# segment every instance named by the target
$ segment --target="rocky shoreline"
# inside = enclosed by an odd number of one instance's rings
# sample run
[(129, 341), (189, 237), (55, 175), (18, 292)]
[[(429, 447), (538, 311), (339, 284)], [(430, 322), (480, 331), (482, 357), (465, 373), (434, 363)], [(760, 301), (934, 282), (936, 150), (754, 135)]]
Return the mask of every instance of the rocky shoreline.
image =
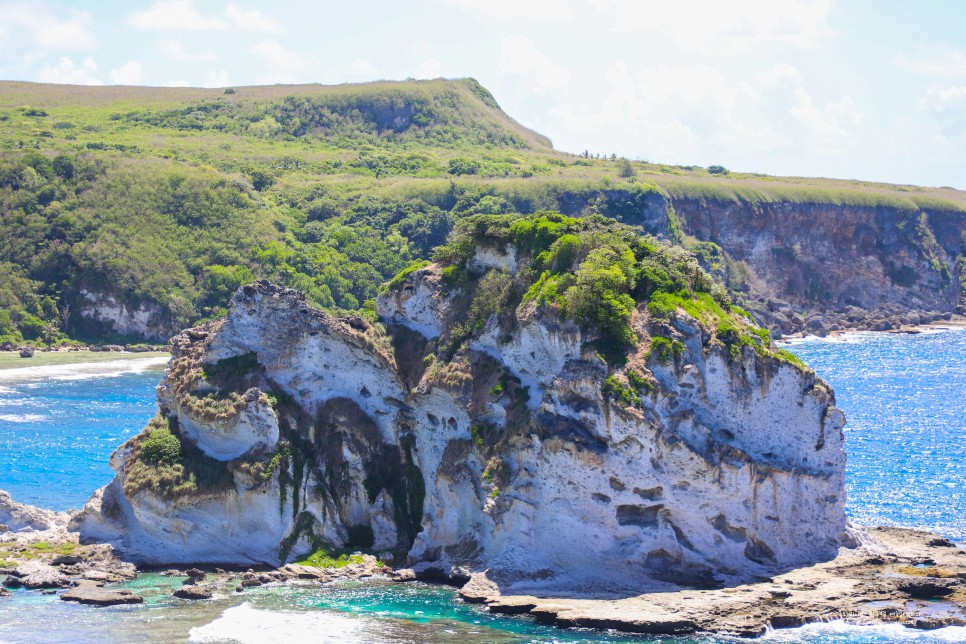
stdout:
[[(857, 548), (843, 548), (834, 560), (789, 570), (754, 583), (716, 588), (668, 587), (638, 595), (592, 597), (540, 591), (539, 586), (522, 591), (481, 571), (454, 576), (435, 570), (392, 569), (372, 555), (359, 554), (354, 563), (338, 568), (318, 568), (290, 563), (277, 568), (203, 565), (161, 571), (162, 575), (185, 578), (173, 595), (184, 600), (208, 600), (217, 594), (238, 593), (267, 584), (321, 584), (377, 577), (398, 582), (421, 581), (459, 586), (459, 596), (466, 602), (481, 604), (493, 613), (530, 616), (541, 622), (561, 627), (597, 628), (658, 635), (708, 633), (755, 638), (770, 629), (798, 627), (812, 622), (838, 620), (860, 625), (897, 624), (920, 630), (966, 625), (966, 550), (934, 534), (909, 529), (884, 527), (858, 531), (863, 543)], [(67, 530), (70, 514), (50, 512), (14, 502), (6, 493), (0, 492), (0, 571), (0, 601), (11, 594), (7, 588), (24, 588), (49, 594), (60, 593), (61, 599), (97, 607), (143, 603), (143, 597), (111, 586), (157, 568), (138, 569), (105, 544), (79, 545), (76, 534)]]
[(934, 534), (909, 529), (881, 527), (865, 530), (861, 547), (841, 550), (835, 560), (790, 570), (755, 583), (715, 589), (681, 588), (629, 597), (602, 599), (526, 594), (502, 593), (498, 584), (479, 572), (459, 591), (465, 601), (485, 604), (492, 613), (529, 614), (537, 620), (563, 627), (588, 627), (658, 635), (678, 635), (706, 632), (746, 637), (762, 636), (768, 629), (791, 628), (814, 622), (839, 620), (858, 625), (897, 624), (923, 630), (966, 625), (966, 550)]
[(922, 327), (945, 326), (960, 327), (966, 325), (966, 317), (952, 312), (904, 310), (898, 309), (865, 309), (851, 306), (835, 311), (797, 312), (789, 303), (778, 300), (768, 300), (754, 308), (754, 316), (762, 326), (770, 330), (774, 338), (810, 335), (822, 337), (844, 332), (867, 331), (892, 332), (909, 332)]
[(134, 344), (122, 345), (116, 344), (94, 345), (80, 345), (65, 347), (36, 347), (28, 345), (17, 345), (13, 343), (7, 342), (0, 345), (0, 352), (19, 353), (21, 358), (30, 358), (39, 353), (72, 353), (84, 351), (90, 352), (117, 353), (140, 353), (165, 352), (169, 350), (167, 344)]

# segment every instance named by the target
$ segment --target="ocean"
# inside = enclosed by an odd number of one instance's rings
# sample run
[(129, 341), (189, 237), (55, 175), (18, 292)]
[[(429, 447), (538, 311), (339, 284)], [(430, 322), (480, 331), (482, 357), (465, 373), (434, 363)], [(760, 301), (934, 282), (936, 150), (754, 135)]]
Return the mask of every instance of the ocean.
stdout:
[[(146, 573), (125, 586), (146, 597), (145, 606), (96, 609), (60, 601), (54, 596), (16, 590), (13, 597), (0, 600), (0, 642), (126, 642), (130, 641), (215, 642), (313, 641), (318, 642), (705, 642), (728, 641), (712, 637), (644, 639), (605, 632), (555, 629), (526, 618), (500, 617), (458, 600), (453, 589), (423, 584), (393, 584), (375, 581), (348, 582), (334, 586), (267, 586), (194, 604), (171, 598), (171, 588), (181, 580)], [(835, 388), (838, 405), (846, 414), (848, 513), (858, 523), (903, 525), (933, 530), (959, 542), (966, 542), (966, 330), (949, 330), (910, 335), (861, 333), (836, 338), (796, 340), (787, 347), (801, 357)], [(115, 448), (137, 432), (154, 413), (154, 388), (159, 378), (157, 358), (127, 363), (0, 370), (0, 486), (20, 501), (58, 510), (81, 507), (92, 490), (107, 483), (113, 475), (106, 462)], [(865, 627), (834, 622), (769, 633), (766, 641), (811, 643), (966, 642), (966, 628), (952, 627), (924, 633), (899, 626)]]

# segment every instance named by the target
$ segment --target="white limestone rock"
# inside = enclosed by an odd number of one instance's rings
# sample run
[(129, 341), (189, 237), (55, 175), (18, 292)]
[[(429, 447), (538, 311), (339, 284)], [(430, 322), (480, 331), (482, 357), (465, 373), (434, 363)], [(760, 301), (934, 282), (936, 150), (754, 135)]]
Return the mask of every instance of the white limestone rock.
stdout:
[(83, 317), (110, 324), (114, 332), (123, 335), (134, 336), (157, 341), (166, 341), (172, 334), (172, 326), (166, 319), (166, 315), (160, 306), (148, 303), (141, 303), (135, 308), (126, 303), (119, 297), (110, 293), (82, 289), (80, 293), (83, 298), (78, 309), (79, 314)]
[[(159, 393), (160, 408), (175, 421), (183, 438), (233, 476), (231, 487), (167, 501), (148, 491), (124, 494), (128, 450), (119, 450), (112, 465), (119, 476), (74, 522), (85, 539), (109, 541), (133, 558), (158, 564), (208, 561), (281, 563), (319, 543), (345, 547), (355, 526), (371, 527), (376, 549), (408, 549), (410, 566), (449, 573), (489, 570), (488, 577), (505, 590), (547, 589), (622, 592), (738, 581), (834, 556), (840, 547), (853, 543), (845, 515), (843, 417), (826, 385), (812, 373), (749, 350), (732, 358), (724, 347), (703, 344), (700, 329), (683, 314), (673, 324), (686, 349), (671, 362), (647, 359), (656, 386), (638, 408), (622, 408), (601, 391), (607, 368), (575, 325), (535, 311), (523, 311), (508, 338), (494, 319), (448, 363), (423, 362), (418, 342), (411, 337), (388, 354), (363, 322), (340, 321), (311, 309), (295, 291), (258, 284), (243, 287), (233, 300), (226, 322), (184, 332), (174, 340), (174, 358)], [(282, 401), (275, 410), (253, 402), (225, 426), (192, 418), (178, 404), (193, 368), (251, 354), (259, 366), (238, 385), (276, 393)], [(378, 314), (391, 327), (418, 332), (423, 343), (444, 340), (448, 323), (456, 317), (455, 294), (443, 295), (438, 265), (411, 272), (404, 287), (379, 298)], [(269, 463), (274, 449), (277, 468), (261, 478), (242, 462)]]

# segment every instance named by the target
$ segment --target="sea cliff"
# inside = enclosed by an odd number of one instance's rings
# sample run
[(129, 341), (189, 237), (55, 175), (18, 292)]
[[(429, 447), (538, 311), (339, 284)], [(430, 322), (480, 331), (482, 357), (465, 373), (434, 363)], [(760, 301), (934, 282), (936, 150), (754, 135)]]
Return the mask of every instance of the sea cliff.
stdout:
[(214, 562), (282, 564), (316, 549), (364, 547), (397, 553), (420, 573), (460, 579), (484, 570), (505, 589), (550, 588), (606, 592), (731, 584), (836, 556), (839, 547), (854, 544), (845, 516), (843, 418), (827, 385), (768, 339), (688, 255), (604, 218), (575, 219), (552, 215), (525, 218), (477, 217), (466, 222), (434, 264), (413, 267), (388, 284), (373, 318), (335, 318), (307, 305), (301, 293), (262, 282), (245, 286), (233, 297), (227, 319), (185, 331), (172, 340), (172, 360), (158, 389), (159, 416), (111, 458), (117, 476), (71, 523), (85, 541), (108, 541), (131, 560), (146, 564)]

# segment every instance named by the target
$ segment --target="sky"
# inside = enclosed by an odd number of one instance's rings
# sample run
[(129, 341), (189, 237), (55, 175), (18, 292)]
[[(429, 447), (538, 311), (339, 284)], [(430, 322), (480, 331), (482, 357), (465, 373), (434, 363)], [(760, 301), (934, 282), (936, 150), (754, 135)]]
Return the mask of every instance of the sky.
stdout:
[(966, 2), (875, 0), (427, 0), (302, 1), (210, 0), (0, 1), (0, 79), (58, 83), (213, 86), (319, 82), (329, 84), (384, 79), (474, 77), (489, 89), (510, 116), (553, 139), (555, 148), (682, 165), (723, 165), (734, 170), (784, 175), (832, 177), (966, 188)]

